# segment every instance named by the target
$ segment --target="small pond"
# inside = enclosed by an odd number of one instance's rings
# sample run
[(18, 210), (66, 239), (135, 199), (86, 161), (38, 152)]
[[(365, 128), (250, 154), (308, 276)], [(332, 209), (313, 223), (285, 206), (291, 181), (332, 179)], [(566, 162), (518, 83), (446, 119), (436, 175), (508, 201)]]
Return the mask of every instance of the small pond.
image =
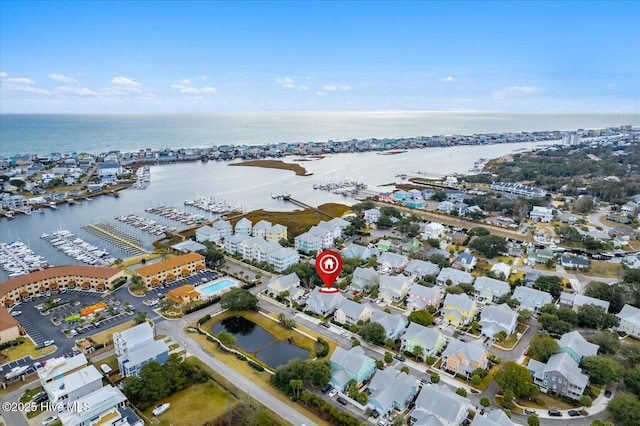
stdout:
[(286, 342), (277, 342), (274, 336), (258, 325), (249, 320), (239, 316), (234, 316), (223, 320), (215, 324), (211, 328), (212, 334), (216, 335), (223, 331), (230, 333), (237, 339), (236, 346), (245, 351), (255, 354), (257, 358), (272, 368), (276, 368), (282, 365), (286, 365), (291, 359), (298, 358), (305, 360), (309, 357), (309, 351)]

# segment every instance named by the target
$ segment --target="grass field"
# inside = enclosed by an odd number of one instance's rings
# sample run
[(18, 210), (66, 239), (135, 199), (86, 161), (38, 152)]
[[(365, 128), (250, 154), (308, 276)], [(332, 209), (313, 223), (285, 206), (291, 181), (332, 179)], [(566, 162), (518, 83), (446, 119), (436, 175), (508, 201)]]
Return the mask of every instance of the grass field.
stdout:
[(34, 343), (30, 339), (26, 338), (22, 344), (9, 348), (3, 349), (0, 353), (0, 363), (4, 364), (27, 356), (31, 356), (31, 358), (36, 359), (49, 354), (55, 352), (56, 348), (55, 346), (51, 346), (40, 349), (36, 349)]
[[(194, 385), (186, 389), (158, 402), (158, 404), (171, 403), (170, 409), (156, 418), (160, 421), (159, 425), (190, 425), (213, 424), (214, 421), (229, 410), (236, 404), (236, 400), (228, 393), (212, 381)], [(151, 413), (154, 407), (150, 407), (145, 413), (149, 418), (153, 418)]]
[(282, 161), (278, 160), (254, 160), (250, 161), (246, 161), (238, 163), (229, 164), (229, 166), (247, 166), (267, 168), (276, 169), (280, 169), (293, 171), (296, 175), (301, 176), (309, 176), (313, 174), (308, 172), (305, 168), (298, 164), (286, 163)]
[(620, 278), (624, 273), (623, 266), (619, 263), (614, 263), (591, 260), (590, 263), (590, 267), (588, 271), (584, 272), (585, 275), (591, 275), (599, 277), (614, 278)]
[(287, 227), (287, 232), (290, 237), (291, 243), (293, 236), (301, 234), (305, 232), (312, 226), (316, 225), (323, 220), (329, 220), (328, 216), (335, 217), (339, 217), (351, 210), (347, 205), (332, 203), (329, 203), (318, 206), (319, 211), (308, 209), (289, 212), (278, 212), (259, 210), (255, 210), (229, 220), (234, 224), (243, 216), (255, 223), (261, 220), (269, 221), (274, 224), (280, 224)]

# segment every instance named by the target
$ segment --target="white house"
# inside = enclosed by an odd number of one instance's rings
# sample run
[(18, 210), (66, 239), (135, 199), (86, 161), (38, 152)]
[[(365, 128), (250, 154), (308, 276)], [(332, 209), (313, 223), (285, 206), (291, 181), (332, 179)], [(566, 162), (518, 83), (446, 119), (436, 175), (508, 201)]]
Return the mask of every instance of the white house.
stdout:
[(272, 297), (276, 297), (284, 292), (289, 292), (288, 300), (295, 300), (304, 295), (304, 290), (300, 284), (300, 280), (295, 272), (284, 276), (276, 277), (271, 278), (267, 286), (267, 291)]
[(636, 338), (640, 338), (640, 309), (637, 308), (628, 304), (625, 304), (622, 310), (616, 315), (619, 320), (618, 330), (623, 332)]
[(436, 238), (436, 239), (441, 237), (445, 230), (445, 227), (441, 224), (436, 222), (432, 222), (426, 225), (425, 225), (422, 236), (423, 239)]
[(481, 313), (481, 318), (479, 323), (482, 328), (482, 335), (489, 337), (492, 337), (499, 332), (505, 331), (508, 337), (510, 335), (516, 330), (518, 314), (514, 311), (506, 304), (501, 304), (499, 305), (493, 305), (485, 306)]
[(547, 223), (553, 221), (553, 209), (548, 208), (539, 206), (534, 206), (529, 215), (530, 218), (535, 221)]
[(407, 265), (409, 261), (407, 257), (402, 255), (390, 252), (384, 252), (378, 257), (377, 262), (379, 270), (383, 272), (397, 272), (403, 269)]
[(372, 208), (364, 211), (364, 219), (367, 224), (371, 224), (375, 223), (380, 219), (381, 215), (381, 214), (380, 210), (376, 208)]
[(235, 234), (250, 235), (252, 230), (252, 224), (250, 220), (246, 218), (242, 218), (236, 223), (235, 228)]

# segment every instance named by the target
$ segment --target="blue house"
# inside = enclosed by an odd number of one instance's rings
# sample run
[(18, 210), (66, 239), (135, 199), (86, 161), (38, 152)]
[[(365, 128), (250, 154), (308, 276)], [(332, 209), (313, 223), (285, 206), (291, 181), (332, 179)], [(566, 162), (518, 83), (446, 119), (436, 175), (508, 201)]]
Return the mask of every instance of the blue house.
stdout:
[(340, 347), (336, 348), (330, 360), (332, 376), (330, 382), (336, 389), (343, 390), (351, 379), (355, 380), (358, 385), (362, 384), (364, 380), (368, 379), (373, 375), (375, 368), (375, 360), (365, 355), (361, 346), (356, 346), (347, 351)]
[(424, 205), (423, 200), (413, 199), (406, 199), (403, 201), (403, 205), (407, 207), (414, 208), (422, 208)]
[(123, 356), (118, 357), (118, 361), (120, 372), (124, 377), (137, 376), (143, 366), (153, 361), (163, 364), (168, 360), (169, 353), (169, 349), (165, 342), (161, 340), (155, 340), (146, 346), (142, 347)]

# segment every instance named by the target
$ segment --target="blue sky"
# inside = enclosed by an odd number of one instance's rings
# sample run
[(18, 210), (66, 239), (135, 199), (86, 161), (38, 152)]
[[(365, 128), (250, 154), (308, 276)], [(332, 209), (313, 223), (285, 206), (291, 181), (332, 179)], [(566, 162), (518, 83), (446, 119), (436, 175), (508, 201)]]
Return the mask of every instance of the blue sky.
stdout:
[(537, 2), (379, 2), (178, 2), (0, 1), (0, 112), (80, 113), (353, 110), (516, 111), (572, 112), (577, 111), (640, 112), (640, 3), (635, 1)]

